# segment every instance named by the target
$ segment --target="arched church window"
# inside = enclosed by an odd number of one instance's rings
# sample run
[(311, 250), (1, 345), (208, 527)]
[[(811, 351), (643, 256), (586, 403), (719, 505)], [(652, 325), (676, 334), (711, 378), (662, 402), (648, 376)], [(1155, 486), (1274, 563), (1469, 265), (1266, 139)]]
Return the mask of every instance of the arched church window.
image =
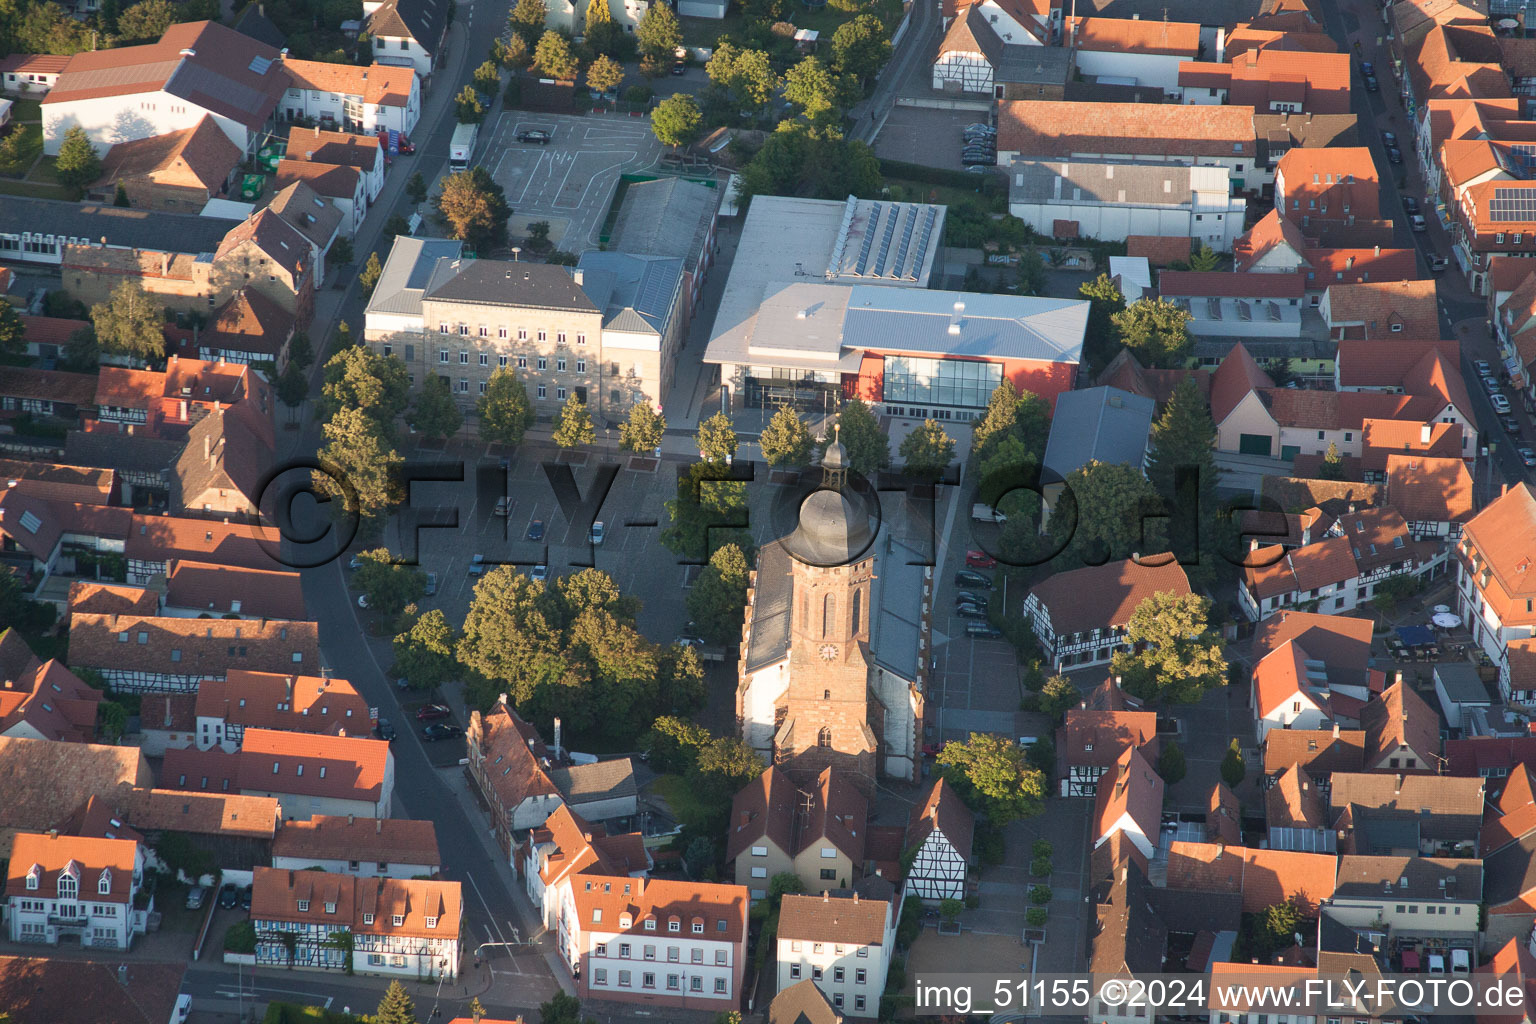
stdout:
[(823, 748), (827, 748), (831, 746), (831, 731), (829, 727), (824, 727), (818, 732), (817, 742), (817, 746)]
[(827, 594), (824, 599), (822, 631), (822, 637), (825, 638), (834, 635), (834, 624), (836, 609), (836, 599), (834, 594)]
[(852, 601), (850, 629), (852, 634), (857, 635), (860, 630), (860, 626), (862, 606), (862, 591), (856, 589), (853, 594)]

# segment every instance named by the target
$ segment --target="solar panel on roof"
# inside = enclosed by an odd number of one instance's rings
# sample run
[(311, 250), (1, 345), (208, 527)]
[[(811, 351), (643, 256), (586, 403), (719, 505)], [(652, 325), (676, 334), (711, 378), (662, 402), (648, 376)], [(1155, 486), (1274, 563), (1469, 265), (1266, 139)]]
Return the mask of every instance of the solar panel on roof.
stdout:
[(894, 235), (896, 224), (895, 219), (889, 219), (882, 237), (880, 248), (875, 264), (877, 275), (881, 273), (885, 267)]
[(265, 74), (270, 67), (272, 63), (271, 59), (259, 55), (253, 57), (248, 67), (248, 69), (257, 74)]
[(854, 269), (855, 274), (863, 274), (866, 268), (873, 241), (874, 234), (882, 212), (882, 204), (874, 203), (871, 208), (870, 218), (865, 231), (858, 259)]
[(1489, 220), (1493, 222), (1519, 222), (1536, 221), (1536, 189), (1508, 188), (1496, 188), (1489, 209)]
[(929, 206), (918, 245), (918, 254), (914, 260), (914, 264), (927, 252), (937, 215), (937, 208)]
[(905, 217), (902, 239), (897, 252), (897, 257), (890, 276), (897, 277), (902, 276), (902, 269), (905, 264), (916, 224), (916, 210), (909, 208)]
[(20, 521), (21, 525), (30, 533), (36, 534), (42, 525), (41, 519), (31, 511), (27, 510), (21, 514)]

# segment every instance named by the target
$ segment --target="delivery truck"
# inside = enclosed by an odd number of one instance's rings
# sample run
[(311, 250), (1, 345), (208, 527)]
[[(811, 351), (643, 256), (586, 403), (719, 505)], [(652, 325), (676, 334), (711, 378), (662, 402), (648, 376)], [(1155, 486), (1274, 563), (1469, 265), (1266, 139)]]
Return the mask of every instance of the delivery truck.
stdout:
[(467, 169), (470, 164), (478, 134), (478, 124), (460, 124), (455, 128), (450, 145), (449, 165), (451, 170), (459, 171)]

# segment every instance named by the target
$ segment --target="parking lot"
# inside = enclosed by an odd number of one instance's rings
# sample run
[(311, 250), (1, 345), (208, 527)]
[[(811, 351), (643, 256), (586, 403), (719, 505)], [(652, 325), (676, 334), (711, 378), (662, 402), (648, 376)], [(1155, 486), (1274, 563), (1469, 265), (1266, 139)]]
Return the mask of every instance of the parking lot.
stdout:
[(970, 123), (990, 121), (986, 111), (898, 107), (894, 107), (873, 142), (877, 157), (957, 171), (965, 170), (960, 161), (963, 128)]
[[(653, 135), (649, 119), (613, 115), (580, 117), (511, 110), (498, 115), (481, 161), (504, 190), (516, 222), (547, 221), (550, 225), (550, 240), (560, 249), (577, 253), (599, 245), (599, 231), (621, 174), (654, 167), (664, 149)], [(517, 133), (529, 130), (548, 131), (552, 137), (548, 144), (517, 142)]]

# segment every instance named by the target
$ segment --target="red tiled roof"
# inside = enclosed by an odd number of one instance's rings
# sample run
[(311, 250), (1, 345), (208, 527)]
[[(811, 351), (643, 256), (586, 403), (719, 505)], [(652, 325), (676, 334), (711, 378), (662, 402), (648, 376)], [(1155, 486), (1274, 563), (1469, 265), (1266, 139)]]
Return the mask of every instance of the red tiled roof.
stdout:
[(1192, 250), (1191, 238), (1180, 236), (1128, 235), (1126, 239), (1127, 256), (1146, 258), (1153, 267), (1165, 267), (1175, 262), (1188, 261)]
[(300, 621), (307, 619), (300, 574), (238, 567), (177, 559), (168, 561), (166, 601), (169, 606), (184, 609), (196, 609), (214, 614), (224, 614), (238, 610), (239, 614), (269, 619)]
[(215, 718), (235, 726), (336, 735), (361, 735), (370, 732), (369, 706), (347, 679), (240, 670), (230, 670), (224, 679), (207, 679), (199, 684), (196, 700), (196, 713), (199, 718)]
[(1288, 640), (1256, 663), (1252, 671), (1252, 682), (1257, 700), (1256, 713), (1265, 718), (1285, 703), (1299, 697), (1311, 704), (1317, 703), (1306, 684), (1308, 676), (1306, 663), (1313, 656), (1294, 640)]
[(1331, 855), (1175, 841), (1171, 844), (1168, 861), (1168, 888), (1242, 893), (1244, 912), (1261, 912), (1269, 907), (1298, 898), (1304, 911), (1314, 911), (1319, 904), (1333, 895), (1337, 874), (1337, 858)]
[(1385, 249), (1377, 248), (1307, 248), (1302, 254), (1310, 268), (1304, 271), (1309, 290), (1319, 290), (1334, 284), (1360, 283), (1369, 281), (1386, 282), (1412, 280), (1417, 276), (1416, 251), (1412, 249)]
[(1049, 613), (1052, 628), (1058, 636), (1099, 628), (1127, 625), (1138, 604), (1157, 593), (1191, 594), (1186, 572), (1171, 555), (1147, 555), (1138, 562), (1129, 559), (1057, 573), (1035, 585), (1029, 592)]
[(1479, 593), (1500, 617), (1505, 626), (1536, 621), (1525, 608), (1536, 596), (1536, 496), (1529, 485), (1523, 482), (1511, 487), (1492, 502), (1466, 524), (1464, 544), (1474, 562)]
[(1298, 259), (1302, 259), (1306, 250), (1313, 245), (1294, 222), (1280, 215), (1279, 211), (1272, 209), (1245, 234), (1233, 242), (1234, 267), (1240, 272), (1246, 271), (1265, 255), (1280, 245), (1285, 245), (1294, 251)]
[(1392, 454), (1386, 460), (1387, 490), (1387, 504), (1401, 513), (1402, 517), (1411, 522), (1466, 522), (1472, 517), (1474, 510), (1473, 482), (1467, 466), (1459, 457), (1439, 458), (1425, 456)]
[(1373, 624), (1370, 619), (1285, 609), (1262, 620), (1255, 628), (1252, 650), (1254, 658), (1261, 658), (1290, 640), (1296, 639), (1316, 658), (1329, 664), (1366, 670), (1369, 660)]
[(1157, 758), (1157, 715), (1148, 711), (1098, 710), (1071, 708), (1066, 711), (1057, 753), (1063, 765), (1108, 766), (1115, 764), (1128, 748), (1145, 748), (1144, 756), (1150, 761)]
[(1395, 338), (1388, 342), (1364, 339), (1346, 339), (1338, 342), (1336, 361), (1340, 387), (1348, 388), (1386, 388), (1401, 387), (1410, 370), (1433, 352), (1438, 352), (1454, 366), (1460, 355), (1460, 342), (1453, 339), (1403, 340)]
[(938, 830), (964, 859), (970, 860), (974, 823), (973, 814), (963, 803), (954, 789), (941, 777), (930, 784), (926, 792), (915, 802), (908, 826), (907, 843), (909, 847), (919, 847), (933, 830)]
[(1363, 767), (1364, 730), (1315, 730), (1271, 730), (1265, 737), (1263, 748), (1265, 775), (1275, 775), (1297, 764), (1315, 777), (1325, 777), (1333, 771), (1358, 771)]
[(69, 56), (46, 54), (17, 53), (0, 59), (0, 73), (12, 72), (47, 75), (60, 73), (70, 60)]
[(1418, 770), (1438, 771), (1441, 745), (1438, 713), (1405, 683), (1395, 683), (1383, 692), (1379, 698), (1370, 702), (1362, 715), (1362, 725), (1366, 732), (1365, 763), (1368, 768), (1383, 768), (1388, 756), (1396, 756), (1400, 747), (1406, 747), (1419, 761)]
[(1117, 827), (1123, 817), (1128, 815), (1144, 836), (1154, 843), (1159, 832), (1165, 784), (1137, 747), (1128, 747), (1113, 766), (1099, 778), (1096, 789), (1093, 833), (1096, 844)]
[(355, 860), (360, 851), (366, 851), (368, 860), (435, 867), (442, 864), (434, 825), (430, 820), (400, 819), (383, 819), (366, 817), (315, 815), (309, 821), (288, 821), (277, 834), (272, 846), (272, 856), (298, 859), (314, 862), (330, 859)]
[(1249, 392), (1262, 388), (1273, 388), (1273, 380), (1261, 369), (1243, 344), (1239, 342), (1229, 351), (1213, 374), (1211, 382), (1211, 410), (1213, 421), (1218, 425), (1229, 415)]
[(1151, 115), (1147, 106), (1139, 104), (1048, 101), (1004, 101), (998, 104), (999, 151), (1013, 151), (1027, 157), (1063, 157), (1086, 152), (1110, 152), (1131, 155), (1185, 155), (1253, 158), (1257, 150), (1251, 107), (1160, 104)]
[(1330, 325), (1364, 325), (1358, 328), (1349, 327), (1351, 337), (1361, 336), (1354, 331), (1363, 331), (1365, 337), (1435, 338), (1440, 334), (1435, 282), (1431, 280), (1375, 282), (1348, 285), (1330, 285), (1326, 300), (1329, 306)]
[(1196, 23), (1098, 17), (1066, 18), (1063, 32), (1069, 45), (1083, 51), (1153, 54), (1194, 58), (1200, 51), (1200, 25)]
[(391, 757), (388, 742), (362, 736), (338, 736), (307, 734), (253, 728), (246, 730), (238, 756), (240, 760), (239, 775), (242, 789), (378, 802)]
[(296, 88), (361, 97), (365, 104), (407, 106), (413, 88), (415, 72), (412, 67), (375, 64), (367, 67), (302, 60), (285, 57), (282, 65)]
[(1385, 472), (1389, 458), (1400, 455), (1460, 460), (1462, 449), (1462, 429), (1459, 423), (1425, 423), (1413, 420), (1365, 419), (1362, 425), (1362, 465), (1368, 471)]
[(1315, 590), (1321, 587), (1346, 581), (1357, 575), (1358, 570), (1349, 539), (1342, 537), (1330, 537), (1284, 553), (1278, 546), (1258, 549), (1251, 558), (1259, 567), (1245, 567), (1243, 574), (1246, 586), (1255, 599), (1261, 600), (1300, 590)]
[[(20, 832), (13, 838), (5, 894), (11, 899), (25, 898), (32, 893), (27, 884), (28, 876), (35, 866), (39, 872), (39, 882), (35, 892), (38, 897), (51, 898), (58, 893), (58, 878), (73, 866), (77, 888), (82, 897), (93, 902), (126, 904), (131, 900), (139, 845), (131, 840)], [(106, 874), (109, 893), (99, 891), (99, 880)]]
[[(749, 891), (743, 886), (667, 879), (632, 878), (627, 876), (609, 878), (587, 875), (571, 886), (577, 921), (583, 929), (604, 933), (643, 935), (643, 921), (649, 918), (662, 923), (677, 918), (684, 933), (691, 933), (691, 922), (702, 921), (704, 938), (720, 942), (740, 942), (745, 941)], [(627, 914), (632, 922), (628, 928), (621, 927), (621, 920)]]
[(1320, 794), (1308, 775), (1297, 765), (1293, 765), (1284, 771), (1266, 795), (1266, 824), (1269, 829), (1280, 828), (1321, 829), (1329, 826)]
[(356, 167), (339, 164), (315, 162), (293, 159), (284, 159), (278, 165), (275, 172), (276, 187), (281, 188), (301, 180), (318, 194), (333, 199), (351, 200), (358, 194), (360, 187), (360, 174)]
[(205, 114), (195, 126), (166, 134), (115, 143), (104, 158), (100, 183), (109, 184), (132, 178), (149, 176), (158, 183), (200, 188), (212, 194), (221, 189), (241, 159), (241, 151), (218, 126), (211, 116)]
[(782, 898), (777, 936), (784, 939), (845, 944), (859, 946), (880, 946), (884, 943), (887, 918), (891, 911), (890, 904), (883, 900), (858, 900), (853, 898), (790, 894)]
[[(313, 871), (291, 871), (259, 866), (254, 868), (251, 919), (256, 922), (290, 922), (310, 926), (345, 925), (355, 934), (452, 941), (461, 937), (462, 889), (460, 882), (372, 877)], [(299, 910), (299, 900), (305, 901), (306, 910)], [(428, 919), (434, 919), (434, 927), (428, 927)]]

